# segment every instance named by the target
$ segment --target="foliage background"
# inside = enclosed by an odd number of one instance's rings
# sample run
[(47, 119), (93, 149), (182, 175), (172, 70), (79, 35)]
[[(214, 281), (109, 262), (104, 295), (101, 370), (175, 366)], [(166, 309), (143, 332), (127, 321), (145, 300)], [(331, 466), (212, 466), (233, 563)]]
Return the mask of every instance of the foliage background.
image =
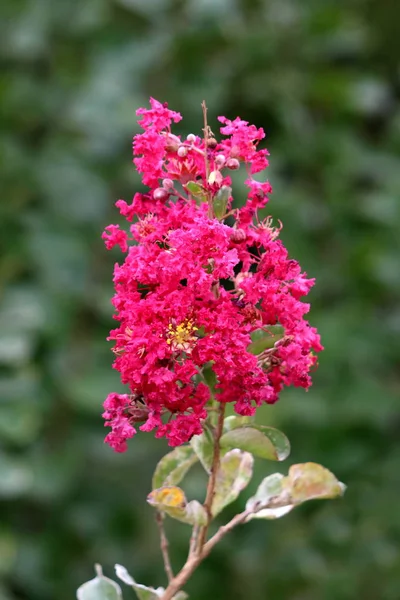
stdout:
[[(187, 587), (193, 600), (275, 598), (284, 600), (397, 600), (400, 587), (399, 437), (400, 229), (400, 44), (397, 2), (388, 0), (56, 0), (2, 0), (0, 101), (2, 192), (0, 214), (0, 439), (0, 600), (70, 600), (79, 584), (91, 577), (93, 562), (101, 562), (109, 575), (115, 562), (123, 563), (142, 583), (161, 585), (164, 580), (152, 510), (145, 502), (154, 466), (167, 447), (144, 433), (135, 439), (126, 455), (114, 455), (103, 443), (101, 404), (107, 392), (120, 389), (106, 337), (111, 326), (112, 264), (120, 255), (106, 253), (100, 238), (103, 227), (118, 218), (112, 203), (120, 197), (129, 200), (139, 184), (131, 163), (131, 135), (137, 130), (135, 112), (152, 95), (184, 114), (181, 132), (199, 131), (201, 124), (200, 100), (206, 98), (213, 123), (217, 115), (239, 116), (266, 128), (271, 160), (269, 176), (275, 191), (268, 210), (284, 222), (283, 239), (305, 270), (318, 279), (312, 295), (312, 322), (319, 327), (326, 347), (311, 392), (287, 390), (278, 406), (264, 409), (259, 419), (283, 428), (293, 443), (291, 462), (315, 460), (331, 468), (349, 487), (344, 500), (306, 505), (278, 522), (250, 523), (231, 534), (204, 564)], [(185, 559), (187, 529), (184, 524), (169, 528), (175, 566)], [(189, 495), (201, 493), (201, 474), (189, 480)], [(276, 466), (258, 464), (254, 483)], [(222, 515), (226, 519), (243, 504), (243, 498)]]

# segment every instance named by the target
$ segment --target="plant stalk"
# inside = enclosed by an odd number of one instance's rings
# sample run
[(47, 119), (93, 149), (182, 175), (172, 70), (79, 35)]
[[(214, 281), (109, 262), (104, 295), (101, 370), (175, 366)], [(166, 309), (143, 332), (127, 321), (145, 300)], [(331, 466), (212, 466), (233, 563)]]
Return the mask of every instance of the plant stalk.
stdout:
[(164, 527), (163, 519), (164, 519), (163, 515), (160, 511), (156, 511), (156, 521), (159, 529), (160, 537), (160, 542), (161, 552), (163, 557), (164, 567), (167, 577), (169, 583), (175, 578), (173, 573), (169, 555), (169, 544), (166, 535)]
[(247, 518), (253, 511), (246, 510), (237, 515), (230, 521), (226, 524), (220, 527), (213, 537), (202, 547), (200, 554), (195, 555), (193, 554), (189, 556), (185, 564), (181, 570), (169, 584), (160, 600), (172, 600), (174, 596), (185, 584), (203, 560), (209, 555), (211, 551), (217, 543), (235, 527), (240, 524), (244, 523)]

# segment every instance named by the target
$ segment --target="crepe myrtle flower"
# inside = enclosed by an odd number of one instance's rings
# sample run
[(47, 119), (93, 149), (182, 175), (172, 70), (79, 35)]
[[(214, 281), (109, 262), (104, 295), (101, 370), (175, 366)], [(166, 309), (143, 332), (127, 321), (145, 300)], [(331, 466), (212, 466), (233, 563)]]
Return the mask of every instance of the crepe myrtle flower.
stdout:
[[(103, 236), (108, 249), (118, 245), (126, 258), (114, 268), (115, 294), (112, 301), (118, 326), (110, 332), (109, 340), (114, 341), (115, 367), (129, 391), (125, 394), (110, 393), (104, 404), (106, 426), (112, 428), (105, 441), (118, 452), (126, 450), (126, 440), (134, 436), (138, 428), (143, 431), (155, 430), (156, 437), (166, 437), (171, 446), (181, 445), (202, 431), (211, 401), (205, 373), (212, 371), (215, 379), (214, 402), (231, 403), (239, 415), (253, 415), (260, 405), (276, 402), (282, 389), (290, 385), (308, 388), (311, 384), (310, 374), (317, 361), (316, 355), (322, 348), (317, 330), (304, 318), (310, 306), (302, 301), (314, 283), (289, 256), (279, 237), (280, 226), (274, 227), (270, 218), (260, 221), (258, 211), (266, 206), (272, 189), (268, 181), (255, 180), (253, 175), (266, 169), (268, 152), (257, 147), (265, 135), (263, 130), (238, 118), (232, 121), (221, 116), (220, 140), (206, 126), (201, 137), (190, 133), (185, 139), (171, 132), (172, 124), (182, 120), (179, 114), (151, 97), (150, 108), (137, 110), (143, 132), (133, 137), (134, 163), (148, 191), (134, 194), (131, 204), (119, 199), (116, 205), (128, 224), (126, 231), (115, 225), (108, 226)], [(247, 170), (247, 199), (240, 209), (232, 209), (233, 195), (230, 172), (239, 168)], [(255, 351), (253, 340), (258, 335), (265, 341), (264, 346)]]

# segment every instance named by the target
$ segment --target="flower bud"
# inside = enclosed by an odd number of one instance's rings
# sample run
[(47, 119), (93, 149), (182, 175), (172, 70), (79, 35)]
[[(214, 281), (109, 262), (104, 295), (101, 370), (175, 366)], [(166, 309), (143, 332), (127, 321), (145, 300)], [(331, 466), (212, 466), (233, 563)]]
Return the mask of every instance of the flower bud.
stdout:
[(174, 186), (174, 182), (171, 179), (167, 178), (162, 181), (162, 187), (166, 190), (172, 190)]
[(240, 168), (240, 162), (235, 158), (229, 158), (226, 163), (226, 167), (232, 170), (236, 170)]
[(217, 146), (218, 143), (216, 139), (214, 138), (210, 138), (207, 140), (207, 144), (208, 148), (213, 149)]
[(196, 136), (193, 134), (189, 134), (188, 133), (187, 138), (186, 138), (189, 143), (195, 143), (196, 139)]
[(159, 201), (165, 201), (168, 199), (169, 195), (169, 193), (165, 188), (159, 187), (160, 188), (156, 188), (153, 192), (153, 196), (154, 200)]
[(179, 146), (181, 143), (180, 139), (176, 136), (174, 134), (168, 133), (166, 136), (166, 147), (165, 145), (166, 150), (171, 152), (175, 152), (178, 150)]
[(219, 185), (222, 183), (223, 179), (223, 177), (220, 171), (216, 170), (213, 170), (210, 174), (208, 179), (208, 183), (211, 185), (215, 184)]
[(231, 241), (235, 243), (240, 243), (247, 239), (245, 238), (247, 237), (246, 232), (242, 229), (232, 229), (230, 236)]
[(226, 161), (226, 159), (225, 155), (221, 154), (218, 154), (215, 158), (215, 165), (220, 168), (222, 168), (224, 165)]
[(184, 158), (186, 157), (188, 153), (188, 149), (184, 146), (180, 145), (177, 151), (177, 153), (180, 158)]

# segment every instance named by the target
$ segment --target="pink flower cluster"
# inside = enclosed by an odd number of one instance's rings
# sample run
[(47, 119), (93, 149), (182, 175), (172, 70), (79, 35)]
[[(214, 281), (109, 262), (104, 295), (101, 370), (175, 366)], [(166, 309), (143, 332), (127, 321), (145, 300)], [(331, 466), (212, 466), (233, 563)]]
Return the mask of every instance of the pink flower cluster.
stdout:
[[(318, 333), (304, 318), (310, 307), (299, 300), (309, 292), (314, 280), (307, 278), (296, 261), (290, 259), (270, 219), (259, 221), (257, 211), (266, 205), (271, 188), (270, 183), (256, 181), (252, 176), (268, 166), (267, 151), (257, 148), (265, 132), (238, 118), (232, 121), (220, 116), (222, 140), (217, 141), (208, 127), (202, 138), (190, 133), (185, 140), (171, 132), (171, 124), (182, 119), (179, 114), (151, 98), (150, 109), (138, 109), (144, 131), (134, 137), (134, 162), (150, 191), (135, 194), (131, 205), (120, 199), (117, 206), (130, 225), (128, 232), (115, 225), (109, 225), (103, 235), (108, 250), (117, 244), (127, 254), (122, 265), (116, 264), (114, 274), (115, 294), (113, 301), (119, 326), (110, 333), (116, 356), (114, 366), (129, 389), (129, 394), (110, 394), (104, 404), (106, 425), (112, 428), (105, 441), (118, 452), (126, 450), (126, 440), (136, 434), (135, 423), (144, 422), (139, 428), (144, 431), (156, 430), (156, 437), (166, 436), (171, 446), (180, 445), (202, 431), (210, 399), (210, 390), (206, 382), (212, 371), (216, 381), (215, 397), (218, 402), (231, 403), (239, 415), (253, 415), (258, 405), (276, 402), (284, 385), (310, 387), (310, 370), (316, 362), (316, 353), (322, 349)], [(243, 165), (247, 170), (248, 197), (242, 209), (232, 209), (232, 183), (229, 173)], [(265, 341), (263, 349), (254, 354), (254, 335)]]

